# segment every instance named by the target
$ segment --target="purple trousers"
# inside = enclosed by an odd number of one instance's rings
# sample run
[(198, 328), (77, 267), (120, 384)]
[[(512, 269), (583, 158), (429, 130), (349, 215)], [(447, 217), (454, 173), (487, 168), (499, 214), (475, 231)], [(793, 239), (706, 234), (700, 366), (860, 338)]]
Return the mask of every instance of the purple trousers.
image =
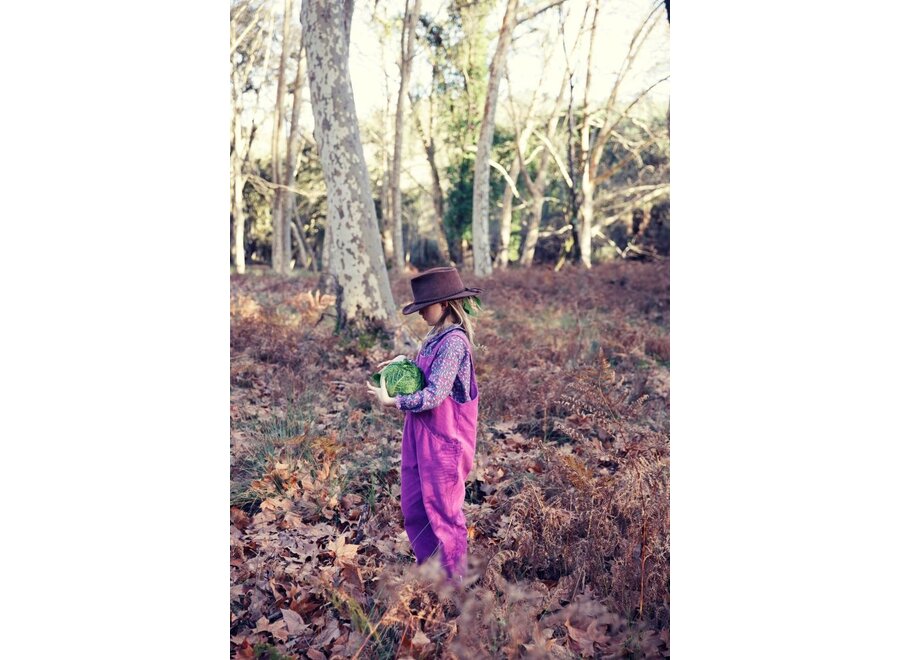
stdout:
[[(419, 565), (437, 553), (450, 581), (461, 583), (466, 574), (467, 562), (467, 528), (463, 508), (465, 493), (465, 481), (473, 465), (478, 411), (478, 395), (473, 363), (470, 388), (471, 401), (459, 404), (450, 396), (433, 409), (417, 413), (407, 412), (403, 430), (401, 465), (401, 508), (404, 518), (404, 526)], [(431, 364), (445, 339), (456, 330), (446, 334), (428, 357), (419, 356), (416, 361), (428, 381)]]

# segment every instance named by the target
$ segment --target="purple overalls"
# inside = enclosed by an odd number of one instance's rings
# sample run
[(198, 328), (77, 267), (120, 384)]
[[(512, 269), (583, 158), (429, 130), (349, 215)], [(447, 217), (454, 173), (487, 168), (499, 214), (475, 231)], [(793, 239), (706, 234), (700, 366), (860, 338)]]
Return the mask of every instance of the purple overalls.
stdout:
[[(478, 411), (478, 394), (473, 358), (469, 392), (472, 400), (460, 404), (450, 396), (433, 409), (420, 412), (407, 412), (403, 430), (401, 468), (401, 508), (404, 518), (404, 525), (416, 557), (417, 564), (422, 564), (440, 549), (441, 563), (452, 581), (461, 582), (466, 573), (467, 553), (467, 526), (462, 508), (465, 496), (465, 480), (473, 465)], [(452, 330), (439, 340), (429, 356), (418, 355), (416, 362), (428, 381), (431, 365), (444, 341), (457, 330)], [(471, 346), (466, 338), (471, 359)]]

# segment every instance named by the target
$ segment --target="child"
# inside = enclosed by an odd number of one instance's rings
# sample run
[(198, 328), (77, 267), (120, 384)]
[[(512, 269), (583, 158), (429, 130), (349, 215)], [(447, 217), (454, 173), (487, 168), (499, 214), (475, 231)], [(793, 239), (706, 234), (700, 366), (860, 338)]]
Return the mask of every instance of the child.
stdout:
[[(402, 441), (401, 468), (401, 506), (406, 530), (419, 565), (439, 551), (442, 565), (451, 581), (460, 584), (465, 576), (467, 560), (467, 526), (462, 508), (465, 494), (465, 480), (473, 464), (478, 408), (478, 393), (472, 355), (473, 334), (471, 321), (464, 308), (465, 300), (481, 293), (482, 289), (465, 287), (456, 268), (442, 267), (425, 271), (411, 280), (414, 301), (402, 309), (404, 314), (419, 313), (431, 328), (423, 341), (415, 362), (424, 373), (427, 387), (411, 395), (388, 396), (383, 378), (379, 388), (367, 383), (369, 391), (384, 405), (393, 405), (406, 412)], [(393, 361), (405, 358), (399, 355)]]

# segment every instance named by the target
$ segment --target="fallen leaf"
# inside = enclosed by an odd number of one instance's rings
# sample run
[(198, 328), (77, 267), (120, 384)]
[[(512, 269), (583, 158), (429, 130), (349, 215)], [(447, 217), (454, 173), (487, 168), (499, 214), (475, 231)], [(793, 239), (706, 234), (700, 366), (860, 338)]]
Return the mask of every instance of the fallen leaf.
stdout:
[(316, 637), (313, 642), (318, 648), (327, 648), (331, 643), (334, 640), (340, 636), (340, 631), (338, 621), (329, 613), (327, 623), (324, 629)]
[(292, 610), (288, 609), (281, 609), (282, 616), (286, 624), (288, 633), (291, 635), (299, 635), (309, 631), (309, 626), (305, 623), (300, 615)]
[(349, 509), (363, 502), (363, 498), (359, 495), (354, 493), (348, 493), (342, 497), (340, 501), (341, 507), (345, 509)]
[(593, 621), (590, 623), (587, 630), (582, 630), (574, 626), (568, 620), (564, 623), (571, 639), (576, 642), (582, 651), (590, 654), (594, 654), (594, 643), (602, 644), (609, 641), (609, 637), (604, 634), (599, 628), (603, 624)]
[(244, 531), (250, 522), (249, 516), (242, 510), (236, 507), (231, 507), (231, 521), (238, 530)]
[(427, 645), (432, 641), (421, 631), (417, 631), (416, 635), (413, 637), (412, 642), (413, 646), (417, 647), (421, 647)]
[(260, 633), (267, 632), (271, 634), (276, 639), (280, 641), (286, 641), (288, 637), (286, 622), (282, 619), (272, 623), (265, 617), (260, 617), (257, 621), (255, 631)]
[(357, 551), (360, 545), (350, 544), (346, 542), (346, 534), (341, 534), (333, 541), (329, 542), (327, 549), (335, 552), (335, 562), (342, 564), (348, 563), (356, 557)]

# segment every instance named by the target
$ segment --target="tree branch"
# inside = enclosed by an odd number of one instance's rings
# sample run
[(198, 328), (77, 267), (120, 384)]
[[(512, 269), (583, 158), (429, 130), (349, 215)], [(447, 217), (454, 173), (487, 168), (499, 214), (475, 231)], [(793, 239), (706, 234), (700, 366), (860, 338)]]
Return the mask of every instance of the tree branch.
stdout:
[(640, 150), (655, 140), (650, 139), (634, 148), (633, 148), (623, 142), (623, 146), (628, 149), (631, 155), (605, 171), (601, 174), (592, 177), (591, 184), (595, 186), (600, 183), (610, 178), (613, 174), (632, 161), (636, 159), (641, 160)]
[(269, 195), (277, 189), (288, 191), (306, 198), (313, 202), (326, 196), (324, 188), (320, 193), (313, 191), (305, 191), (290, 185), (274, 183), (250, 172), (246, 177), (247, 181), (263, 196), (268, 198)]
[(534, 7), (516, 16), (515, 21), (515, 27), (534, 18), (540, 14), (550, 9), (563, 3), (565, 0), (550, 0), (543, 5)]
[[(650, 191), (668, 191), (670, 184), (668, 183), (664, 183), (660, 184), (649, 184), (633, 186), (629, 188), (610, 191), (604, 195), (608, 199), (616, 197), (626, 196), (637, 192)], [(630, 201), (626, 203), (631, 203)]]
[(520, 196), (514, 182), (505, 168), (496, 161), (492, 159), (489, 159), (489, 163), (491, 167), (493, 167), (500, 172), (510, 187), (515, 198), (520, 198)]
[(573, 188), (573, 183), (564, 164), (551, 143), (547, 137), (541, 133), (535, 131), (535, 136), (543, 143), (552, 157), (565, 181), (570, 188)]
[[(261, 4), (256, 10), (252, 19), (248, 23), (241, 35), (236, 38), (231, 46), (230, 55), (233, 54), (248, 33), (257, 23), (257, 18), (264, 6)], [(238, 14), (238, 17), (243, 12), (243, 8)], [(237, 21), (237, 15), (234, 20)]]

